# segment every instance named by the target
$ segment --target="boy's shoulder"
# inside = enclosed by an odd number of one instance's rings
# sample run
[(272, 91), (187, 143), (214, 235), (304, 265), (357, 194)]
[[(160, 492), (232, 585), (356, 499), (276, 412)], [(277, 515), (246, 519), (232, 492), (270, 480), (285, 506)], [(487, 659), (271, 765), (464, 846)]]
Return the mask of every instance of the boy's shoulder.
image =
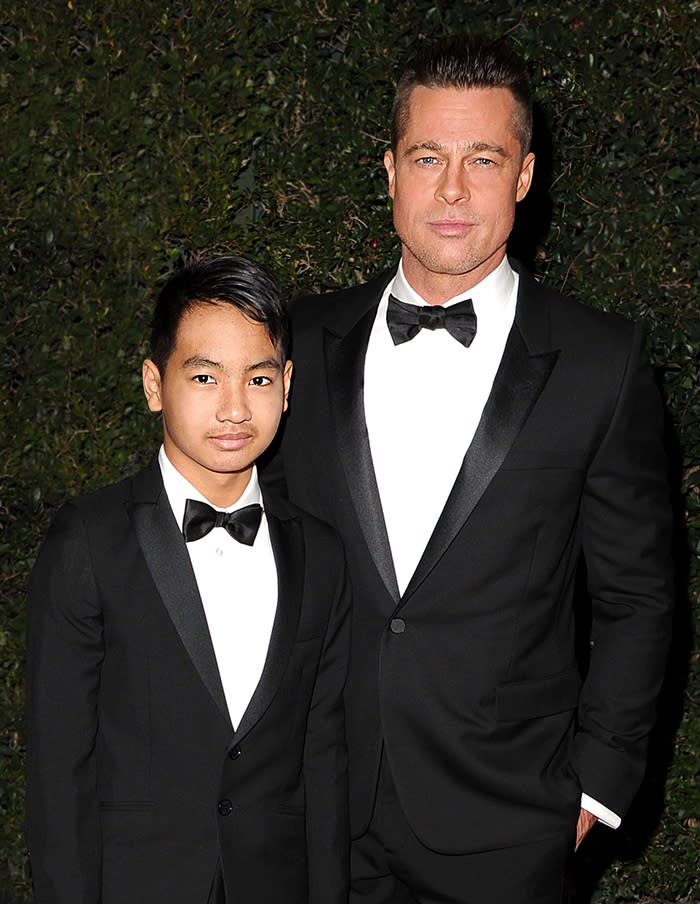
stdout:
[(156, 461), (154, 458), (149, 464), (132, 473), (127, 474), (108, 484), (83, 492), (69, 499), (59, 507), (54, 516), (54, 521), (65, 522), (77, 517), (88, 523), (99, 523), (109, 519), (112, 513), (123, 512), (126, 505), (144, 495), (154, 494), (162, 483)]
[(293, 502), (286, 496), (271, 488), (263, 485), (262, 489), (264, 509), (267, 515), (272, 516), (282, 522), (291, 521), (299, 521), (304, 528), (335, 536), (335, 531), (329, 524)]
[(266, 514), (278, 520), (282, 526), (296, 524), (301, 527), (306, 543), (311, 544), (317, 549), (321, 546), (329, 550), (337, 548), (342, 550), (342, 546), (339, 536), (334, 528), (330, 524), (307, 511), (291, 501), (287, 497), (267, 488), (263, 488), (263, 503)]

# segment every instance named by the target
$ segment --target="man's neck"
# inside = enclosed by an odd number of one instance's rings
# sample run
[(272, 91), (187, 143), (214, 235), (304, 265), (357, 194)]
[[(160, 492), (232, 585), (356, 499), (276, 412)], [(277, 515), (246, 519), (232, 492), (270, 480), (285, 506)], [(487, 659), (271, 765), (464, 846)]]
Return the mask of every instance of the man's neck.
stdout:
[(404, 251), (402, 255), (402, 265), (404, 277), (412, 289), (429, 305), (443, 305), (451, 299), (468, 292), (485, 279), (500, 265), (505, 256), (505, 252), (500, 255), (469, 271), (455, 274), (430, 271), (420, 264), (411, 256)]

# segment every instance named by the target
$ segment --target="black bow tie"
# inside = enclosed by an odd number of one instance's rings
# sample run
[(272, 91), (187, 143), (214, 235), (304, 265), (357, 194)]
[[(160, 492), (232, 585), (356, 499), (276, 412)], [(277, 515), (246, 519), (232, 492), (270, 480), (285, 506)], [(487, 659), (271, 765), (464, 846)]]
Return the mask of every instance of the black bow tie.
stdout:
[(262, 507), (258, 504), (252, 504), (231, 512), (225, 512), (217, 511), (207, 504), (198, 500), (187, 499), (183, 521), (183, 532), (186, 542), (197, 540), (205, 536), (215, 527), (224, 527), (231, 536), (238, 541), (248, 546), (252, 546), (258, 531), (262, 515)]
[(424, 328), (432, 330), (444, 328), (459, 342), (466, 347), (470, 345), (476, 333), (477, 321), (471, 299), (458, 302), (446, 308), (438, 305), (418, 306), (402, 302), (390, 294), (387, 315), (387, 322), (392, 339), (395, 345), (411, 340)]

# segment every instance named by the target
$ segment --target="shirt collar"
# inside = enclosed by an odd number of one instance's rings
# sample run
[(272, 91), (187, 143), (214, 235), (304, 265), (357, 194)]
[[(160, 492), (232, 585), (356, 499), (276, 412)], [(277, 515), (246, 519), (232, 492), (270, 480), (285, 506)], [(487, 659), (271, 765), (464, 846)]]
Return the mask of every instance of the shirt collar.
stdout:
[[(169, 460), (162, 444), (158, 456), (158, 460), (167, 497), (178, 525), (182, 525), (184, 515), (186, 500), (193, 499), (201, 501), (211, 505), (211, 502), (182, 475)], [(249, 482), (240, 498), (232, 505), (224, 509), (212, 506), (216, 509), (230, 512), (254, 503), (262, 504), (262, 496), (256, 466), (254, 466)]]
[[(518, 281), (518, 277), (505, 256), (496, 269), (470, 290), (457, 295), (445, 302), (445, 307), (468, 298), (472, 300), (479, 327), (487, 320), (501, 319), (515, 301), (515, 291)], [(405, 302), (418, 305), (426, 305), (425, 300), (410, 286), (405, 277), (401, 261), (393, 281), (388, 287), (390, 292)]]

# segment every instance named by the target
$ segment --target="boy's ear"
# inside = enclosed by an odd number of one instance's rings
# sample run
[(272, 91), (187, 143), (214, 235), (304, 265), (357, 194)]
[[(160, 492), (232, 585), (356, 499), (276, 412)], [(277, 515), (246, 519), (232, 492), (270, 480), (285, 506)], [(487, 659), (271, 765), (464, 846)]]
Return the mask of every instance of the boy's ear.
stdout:
[(162, 382), (159, 369), (151, 359), (145, 359), (143, 363), (142, 372), (142, 376), (143, 388), (149, 409), (153, 412), (158, 412), (162, 410), (161, 387)]
[(293, 368), (293, 364), (291, 360), (287, 360), (284, 366), (283, 376), (284, 396), (283, 411), (286, 411), (288, 407), (288, 399), (290, 390)]

